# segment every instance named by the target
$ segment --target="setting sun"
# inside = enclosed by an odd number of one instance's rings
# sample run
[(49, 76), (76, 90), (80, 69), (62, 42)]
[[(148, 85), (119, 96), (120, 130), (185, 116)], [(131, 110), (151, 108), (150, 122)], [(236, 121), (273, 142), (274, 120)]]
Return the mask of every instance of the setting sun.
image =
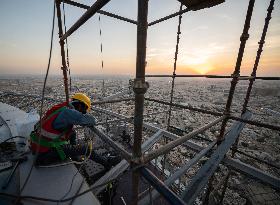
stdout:
[(210, 71), (214, 69), (212, 65), (206, 64), (199, 64), (194, 67), (192, 67), (192, 71), (193, 70), (198, 73), (203, 75), (208, 73)]

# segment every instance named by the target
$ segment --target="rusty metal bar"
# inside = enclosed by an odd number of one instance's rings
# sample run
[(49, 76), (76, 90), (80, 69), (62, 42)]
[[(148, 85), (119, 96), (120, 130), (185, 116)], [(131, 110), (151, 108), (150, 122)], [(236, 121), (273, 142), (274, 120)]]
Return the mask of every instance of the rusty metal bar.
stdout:
[(62, 66), (61, 68), (63, 72), (64, 86), (65, 90), (66, 100), (67, 104), (69, 104), (69, 92), (67, 72), (68, 67), (67, 69), (66, 58), (65, 56), (64, 41), (60, 39), (63, 35), (62, 19), (61, 14), (61, 7), (60, 9), (61, 0), (56, 0), (57, 16), (59, 32), (59, 36), (60, 40), (59, 40), (61, 51)]
[(249, 85), (247, 89), (246, 97), (245, 97), (243, 106), (242, 113), (245, 113), (249, 100), (254, 81), (256, 77), (256, 74), (260, 58), (263, 50), (263, 46), (265, 43), (266, 34), (268, 29), (269, 24), (271, 17), (272, 12), (274, 8), (274, 0), (270, 0), (270, 4), (267, 10), (267, 15), (265, 19), (265, 23), (263, 29), (262, 35), (260, 41), (259, 40), (259, 45), (253, 69), (251, 75), (254, 78), (250, 79)]
[(110, 103), (125, 102), (134, 100), (134, 98), (124, 98), (122, 99), (116, 99), (112, 100), (98, 101), (92, 103), (93, 105), (97, 105)]
[[(234, 120), (247, 123), (248, 124), (266, 128), (274, 130), (280, 131), (280, 126), (274, 125), (269, 124), (260, 122), (259, 121), (249, 120), (242, 119), (242, 118), (231, 115), (229, 115), (228, 118)], [(222, 116), (223, 114), (223, 113), (206, 110), (199, 108), (197, 108), (190, 106), (172, 103), (172, 106), (184, 109), (192, 110), (198, 112), (205, 113), (203, 114), (208, 114), (216, 116)], [(162, 104), (166, 105), (170, 105), (170, 103), (165, 101), (154, 99), (149, 98), (145, 98), (145, 100)]]
[(191, 110), (198, 112), (205, 113), (203, 114), (208, 114), (216, 116), (222, 116), (223, 114), (224, 113), (211, 111), (209, 110), (205, 110), (200, 108), (196, 108), (188, 105), (184, 105), (173, 103), (168, 102), (160, 100), (149, 98), (145, 98), (146, 101), (156, 102), (157, 103), (167, 105), (171, 105), (175, 107)]
[[(176, 46), (175, 50), (174, 63), (173, 68), (172, 83), (170, 95), (170, 102), (168, 116), (167, 129), (169, 129), (171, 117), (172, 106), (174, 93), (174, 89), (176, 73), (177, 63), (178, 52), (180, 39), (181, 30), (182, 14), (180, 14), (179, 17), (179, 21), (177, 31)], [(179, 12), (182, 11), (183, 4), (181, 3)]]
[[(224, 112), (225, 115), (229, 115), (234, 93), (235, 92), (235, 88), (238, 82), (238, 79), (240, 75), (240, 69), (246, 44), (246, 40), (247, 41), (249, 37), (248, 30), (249, 32), (251, 18), (254, 6), (255, 0), (250, 0), (249, 3), (247, 11), (246, 18), (243, 30), (243, 32), (240, 38), (240, 45), (237, 59), (234, 72), (232, 73), (233, 78), (231, 82), (231, 85), (228, 98)], [(218, 142), (218, 145), (223, 139), (228, 118), (227, 118), (223, 120), (220, 132), (220, 134), (217, 138)]]
[[(262, 181), (263, 182), (273, 185), (273, 186), (278, 183), (278, 188), (279, 186), (279, 179), (269, 175), (269, 174), (265, 173), (262, 171), (251, 166), (234, 159), (230, 158), (223, 159), (223, 163), (231, 168), (235, 168), (241, 171), (246, 174), (254, 177)], [(156, 132), (161, 131), (164, 136), (169, 138), (173, 140), (180, 138), (180, 136), (174, 134), (167, 131), (154, 126), (147, 123), (144, 123), (144, 127), (148, 130)], [(200, 152), (204, 148), (200, 146), (193, 142), (185, 141), (182, 145), (196, 152)], [(131, 119), (123, 115), (109, 111), (110, 110), (105, 110), (101, 108), (94, 108), (98, 111), (102, 111), (102, 112), (119, 118), (123, 118), (130, 122), (131, 122)]]
[(60, 37), (60, 40), (63, 41), (79, 28), (81, 26), (90, 18), (95, 14), (96, 14), (98, 10), (99, 10), (109, 2), (111, 0), (97, 0), (80, 18), (78, 20), (64, 35)]
[[(246, 96), (244, 99), (244, 102), (242, 108), (242, 114), (246, 112), (250, 97), (253, 84), (256, 78), (256, 74), (260, 58), (263, 50), (263, 46), (265, 42), (266, 35), (271, 17), (272, 12), (274, 8), (274, 0), (271, 0), (269, 6), (267, 10), (267, 15), (265, 19), (265, 23), (263, 29), (257, 53), (255, 60), (254, 66), (252, 70), (251, 77), (253, 78), (249, 79), (249, 84), (247, 89)], [(233, 146), (232, 156), (233, 158), (235, 154), (238, 150), (237, 149), (239, 141), (239, 135), (236, 141)], [(231, 174), (231, 170), (228, 175), (227, 179), (225, 183), (223, 193), (222, 191), (221, 202), (222, 202), (227, 186), (228, 180)], [(246, 157), (246, 153), (242, 153), (245, 155)], [(259, 159), (257, 158), (256, 158), (254, 159)], [(262, 162), (265, 163), (265, 162), (266, 161)]]
[[(173, 103), (174, 91), (175, 79), (176, 75), (177, 63), (178, 54), (180, 39), (181, 30), (182, 14), (179, 15), (179, 20), (177, 30), (176, 46), (175, 50), (174, 59), (173, 72), (171, 89), (170, 94), (170, 103), (172, 103)], [(168, 115), (167, 126), (167, 130), (171, 129), (170, 128), (170, 123), (172, 112), (172, 105), (170, 104), (169, 106)], [(164, 172), (166, 163), (166, 153), (163, 158), (162, 168), (161, 175), (164, 176)], [(166, 138), (164, 138), (164, 144), (166, 144), (168, 143), (168, 139)], [(179, 11), (182, 11), (183, 5), (182, 3), (181, 3)]]
[[(130, 23), (135, 24), (137, 25), (137, 21), (129, 19), (125, 17), (120, 16), (115, 14), (113, 14), (109, 12), (101, 10), (100, 10), (96, 12), (101, 14), (114, 18), (125, 21)], [(90, 7), (90, 6), (79, 3), (74, 1), (68, 0), (63, 0), (64, 3), (74, 6), (85, 9), (89, 9)]]
[[(136, 78), (134, 79), (133, 90), (135, 94), (135, 99), (134, 122), (134, 132), (133, 155), (134, 158), (140, 158), (142, 155), (141, 147), (142, 141), (143, 119), (144, 103), (144, 95), (148, 89), (148, 85), (145, 81), (146, 52), (147, 34), (148, 22), (147, 24), (148, 10), (148, 0), (138, 0), (138, 13), (137, 22), (138, 20), (137, 29), (137, 45), (136, 68)], [(132, 173), (132, 203), (130, 204), (137, 205), (138, 203), (139, 174), (139, 172), (136, 168)], [(133, 163), (132, 166), (136, 166)]]
[(177, 16), (185, 13), (191, 11), (191, 10), (190, 8), (186, 8), (186, 9), (181, 10), (183, 11), (176, 12), (172, 14), (167, 16), (154, 21), (149, 23), (148, 26), (151, 26), (164, 21)]
[[(230, 79), (234, 77), (230, 75), (231, 76), (223, 75), (198, 75), (200, 74), (196, 75), (180, 75), (176, 74), (176, 77), (187, 77), (198, 78), (202, 77), (209, 78), (230, 78)], [(239, 80), (248, 79), (252, 79), (269, 80), (280, 80), (280, 77), (263, 77), (259, 76), (261, 77), (253, 76), (239, 76)], [(157, 74), (153, 75), (147, 75), (144, 77), (173, 77), (173, 75), (164, 75)]]
[(143, 159), (144, 163), (148, 162), (155, 158), (168, 152), (177, 146), (182, 144), (196, 135), (201, 133), (205, 131), (211, 127), (217, 124), (222, 121), (226, 118), (226, 116), (222, 116), (210, 123), (195, 130), (191, 132), (186, 135), (175, 140), (174, 140), (166, 145), (154, 150), (143, 156)]
[(259, 126), (257, 127), (262, 127), (274, 130), (280, 131), (280, 126), (268, 124), (257, 121), (251, 120), (241, 119), (243, 118), (233, 116), (229, 116), (228, 119), (230, 119), (246, 123), (252, 125)]
[[(237, 58), (234, 71), (232, 75), (233, 79), (231, 80), (231, 84), (227, 101), (226, 106), (224, 112), (224, 114), (228, 116), (230, 115), (231, 107), (236, 85), (237, 85), (240, 75), (240, 69), (246, 44), (247, 41), (249, 37), (249, 33), (248, 32), (250, 27), (251, 19), (254, 7), (255, 1), (256, 0), (250, 0), (248, 5), (246, 17), (244, 25), (242, 34), (240, 38), (240, 44)], [(227, 119), (223, 120), (222, 125), (220, 130), (220, 134), (217, 138), (217, 145), (221, 144), (224, 138), (225, 131), (227, 123), (229, 118), (225, 118)], [(212, 190), (212, 184), (213, 180), (212, 177), (211, 177), (208, 183), (208, 187), (206, 191), (205, 201), (207, 204), (207, 201)], [(238, 135), (236, 138), (237, 139)]]

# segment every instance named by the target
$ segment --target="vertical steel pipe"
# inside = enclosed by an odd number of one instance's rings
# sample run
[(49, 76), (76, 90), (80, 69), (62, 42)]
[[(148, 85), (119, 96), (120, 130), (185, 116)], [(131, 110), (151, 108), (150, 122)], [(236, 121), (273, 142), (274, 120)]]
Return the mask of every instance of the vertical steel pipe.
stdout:
[[(170, 130), (170, 123), (172, 112), (172, 106), (174, 94), (174, 89), (176, 73), (177, 63), (178, 52), (180, 39), (181, 30), (182, 14), (180, 14), (179, 17), (179, 21), (177, 29), (177, 36), (175, 52), (174, 57), (174, 64), (173, 69), (172, 82), (170, 94), (170, 102), (168, 114), (167, 129), (169, 132)], [(164, 174), (166, 162), (166, 153), (163, 158), (162, 169), (162, 170), (161, 174), (164, 179)], [(181, 3), (179, 12), (183, 11), (182, 10), (183, 4)], [(168, 142), (167, 138), (164, 138), (164, 143), (167, 144)]]
[[(136, 69), (136, 77), (134, 81), (133, 89), (135, 94), (135, 100), (134, 123), (134, 134), (133, 153), (133, 157), (137, 158), (142, 156), (141, 148), (142, 138), (143, 121), (144, 99), (144, 95), (148, 88), (148, 84), (145, 81), (146, 52), (147, 32), (148, 22), (147, 24), (148, 8), (148, 0), (138, 0), (138, 13), (137, 36), (137, 46)], [(136, 205), (138, 202), (138, 197), (139, 175), (139, 171), (135, 170), (132, 174), (132, 187), (133, 191), (132, 198), (132, 204)]]
[[(177, 63), (178, 52), (180, 39), (181, 29), (182, 14), (180, 14), (179, 17), (179, 21), (177, 31), (177, 37), (175, 53), (174, 59), (173, 72), (172, 79), (172, 83), (170, 95), (170, 102), (168, 115), (167, 130), (169, 130), (171, 117), (172, 106), (171, 104), (173, 103), (174, 89), (176, 73)], [(182, 10), (183, 4), (181, 4), (180, 9), (180, 13)]]
[[(247, 41), (249, 37), (248, 31), (249, 31), (252, 13), (253, 11), (255, 0), (250, 0), (248, 6), (246, 18), (243, 30), (243, 32), (240, 38), (240, 45), (237, 59), (234, 72), (232, 73), (233, 78), (231, 82), (231, 85), (228, 98), (227, 100), (226, 107), (224, 113), (225, 115), (229, 115), (230, 113), (231, 106), (236, 86), (238, 82), (238, 78), (240, 74), (240, 69), (243, 57), (244, 51), (246, 44)], [(223, 139), (228, 118), (224, 119), (226, 120), (223, 120), (220, 132), (220, 134), (217, 139), (218, 143), (219, 144)]]
[[(267, 15), (265, 19), (265, 23), (263, 29), (263, 30), (260, 41), (259, 40), (259, 45), (253, 69), (251, 75), (252, 78), (249, 79), (249, 84), (247, 90), (246, 96), (244, 99), (244, 101), (242, 109), (242, 113), (243, 115), (246, 111), (254, 81), (255, 81), (256, 74), (258, 66), (262, 51), (263, 51), (263, 46), (265, 42), (265, 39), (268, 27), (271, 17), (272, 12), (274, 8), (274, 4), (275, 0), (271, 0), (269, 6), (267, 10)], [(227, 175), (223, 188), (220, 200), (221, 205), (223, 202), (224, 196), (226, 191), (229, 179), (232, 174), (232, 170), (230, 170)], [(232, 153), (232, 157), (234, 157), (237, 149), (239, 140), (239, 135), (235, 143), (234, 142)]]
[[(59, 41), (61, 49), (61, 50), (62, 67), (61, 68), (63, 72), (64, 84), (66, 99), (67, 105), (69, 102), (69, 94), (68, 85), (67, 68), (66, 60), (65, 55), (64, 42), (65, 41), (60, 39), (60, 41)], [(58, 21), (59, 37), (60, 38), (63, 34), (62, 20), (61, 15), (61, 7), (60, 9), (61, 0), (56, 0), (57, 16)]]
[(254, 66), (251, 74), (252, 78), (249, 81), (249, 85), (247, 89), (246, 98), (245, 96), (242, 112), (242, 114), (246, 112), (247, 107), (249, 100), (253, 84), (255, 80), (257, 70), (259, 62), (263, 49), (263, 45), (265, 44), (265, 40), (267, 31), (271, 17), (272, 12), (274, 8), (274, 4), (275, 0), (271, 0), (269, 6), (267, 10), (267, 15), (265, 19), (265, 23), (263, 29), (262, 35), (260, 40), (258, 43), (259, 45), (257, 53), (255, 60)]
[[(237, 59), (234, 72), (232, 73), (233, 78), (231, 82), (231, 85), (228, 98), (227, 100), (226, 107), (224, 111), (224, 114), (228, 116), (230, 115), (231, 106), (236, 86), (238, 82), (238, 79), (240, 75), (240, 69), (246, 44), (247, 41), (249, 37), (249, 33), (248, 33), (250, 26), (251, 19), (253, 11), (255, 0), (250, 0), (249, 3), (248, 7), (245, 21), (242, 34), (240, 38), (240, 45)], [(220, 131), (220, 135), (217, 138), (217, 143), (218, 145), (223, 141), (224, 137), (224, 135), (227, 123), (229, 118), (227, 118), (223, 120)], [(206, 201), (204, 202), (208, 203), (207, 201), (212, 190), (212, 180), (209, 180), (208, 187), (206, 193)]]

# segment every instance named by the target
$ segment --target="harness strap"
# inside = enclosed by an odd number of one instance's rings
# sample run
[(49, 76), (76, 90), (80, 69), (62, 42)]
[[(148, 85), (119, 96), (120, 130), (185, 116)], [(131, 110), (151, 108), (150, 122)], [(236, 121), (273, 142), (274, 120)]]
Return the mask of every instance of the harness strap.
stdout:
[(41, 137), (40, 141), (38, 137), (34, 132), (31, 132), (30, 136), (33, 142), (34, 142), (42, 146), (50, 148), (55, 148), (61, 160), (63, 160), (67, 157), (66, 156), (61, 146), (67, 144), (69, 143), (67, 141), (63, 141), (58, 138), (55, 139), (51, 141), (47, 141), (47, 140)]
[[(56, 114), (66, 109), (66, 106), (64, 106), (60, 108), (51, 113), (46, 119), (42, 119), (42, 124), (43, 124), (52, 117)], [(40, 124), (40, 120), (37, 124), (36, 122), (35, 129), (37, 129), (38, 131)]]

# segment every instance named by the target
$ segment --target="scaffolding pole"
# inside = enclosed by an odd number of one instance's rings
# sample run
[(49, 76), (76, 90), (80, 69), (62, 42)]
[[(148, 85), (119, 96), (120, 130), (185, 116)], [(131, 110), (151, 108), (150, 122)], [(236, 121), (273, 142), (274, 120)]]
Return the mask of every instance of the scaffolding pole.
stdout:
[[(189, 105), (185, 105), (173, 103), (168, 102), (160, 100), (149, 98), (145, 98), (146, 101), (156, 102), (157, 103), (167, 105), (172, 105), (172, 106), (184, 109), (186, 109), (194, 111), (212, 115), (217, 116), (223, 116), (223, 113), (219, 112), (212, 111), (199, 108), (193, 107)], [(260, 127), (262, 127), (278, 131), (280, 131), (280, 126), (264, 123), (257, 121), (251, 120), (247, 120), (236, 116), (230, 115), (228, 115), (227, 118), (229, 119), (247, 123), (248, 124)]]
[(64, 40), (68, 37), (73, 33), (89, 19), (95, 14), (96, 14), (98, 10), (99, 10), (109, 2), (111, 0), (97, 0), (80, 18), (74, 24), (65, 34), (60, 37), (60, 40)]
[(198, 134), (202, 133), (211, 127), (217, 124), (222, 121), (227, 117), (225, 116), (223, 116), (219, 118), (208, 124), (193, 131), (184, 136), (177, 139), (163, 146), (158, 149), (154, 150), (143, 156), (143, 160), (145, 164), (146, 163), (159, 156), (169, 152), (171, 150), (177, 146), (182, 144), (185, 142)]
[[(247, 11), (246, 18), (242, 34), (240, 38), (240, 45), (237, 59), (234, 72), (232, 73), (233, 78), (231, 82), (231, 85), (228, 98), (225, 109), (224, 113), (225, 115), (229, 115), (230, 113), (231, 106), (236, 86), (238, 82), (238, 78), (240, 75), (240, 69), (246, 44), (247, 40), (248, 40), (249, 36), (248, 32), (250, 27), (251, 18), (253, 11), (255, 0), (250, 0), (249, 3)], [(228, 118), (224, 119), (226, 120), (223, 120), (220, 132), (220, 134), (217, 139), (219, 144), (222, 140), (223, 140), (226, 126), (227, 124)]]
[[(117, 19), (137, 25), (137, 21), (129, 19), (125, 17), (120, 16), (106, 11), (100, 10), (98, 11), (97, 12), (97, 13), (111, 17)], [(63, 0), (64, 3), (74, 6), (85, 9), (89, 9), (90, 7), (90, 6), (79, 3), (74, 1), (68, 0)]]
[(62, 66), (61, 68), (63, 72), (64, 86), (65, 90), (66, 100), (67, 104), (69, 104), (69, 94), (68, 85), (67, 68), (68, 70), (67, 66), (65, 54), (64, 44), (64, 40), (61, 40), (61, 38), (63, 35), (62, 19), (61, 14), (61, 7), (60, 9), (61, 0), (56, 0), (57, 16), (59, 32), (59, 36), (60, 40), (59, 40), (61, 51)]
[[(216, 78), (218, 79), (223, 78), (228, 79), (232, 79), (233, 77), (232, 75), (226, 76), (228, 75), (190, 75), (184, 74), (180, 75), (176, 74), (175, 78), (179, 77), (192, 78)], [(239, 80), (253, 80), (257, 79), (262, 80), (280, 80), (280, 77), (274, 77), (268, 76), (270, 77), (265, 77), (259, 76), (261, 77), (253, 76), (239, 76)], [(153, 75), (147, 75), (144, 77), (150, 77), (148, 78), (157, 77), (163, 77), (161, 78), (169, 77), (173, 78), (173, 75), (160, 75), (157, 74)]]
[[(252, 70), (251, 77), (253, 78), (249, 79), (249, 84), (247, 89), (246, 96), (244, 99), (244, 101), (242, 109), (242, 114), (244, 114), (247, 110), (247, 108), (249, 101), (253, 84), (256, 78), (256, 75), (259, 62), (263, 50), (263, 46), (265, 42), (266, 35), (271, 17), (272, 12), (274, 8), (274, 4), (275, 0), (271, 0), (269, 6), (267, 10), (267, 15), (265, 19), (265, 23), (263, 29), (260, 41), (259, 40), (259, 45), (257, 53), (255, 60), (254, 66)], [(232, 171), (230, 170), (227, 175), (225, 180), (223, 188), (221, 197), (220, 199), (220, 203), (222, 203), (224, 198), (225, 193), (227, 188), (229, 179), (232, 173)], [(237, 149), (239, 141), (239, 136), (238, 136), (233, 146), (232, 155), (232, 157), (234, 157), (237, 151)], [(246, 156), (249, 156), (245, 154), (247, 153), (242, 153)]]
[[(144, 101), (144, 95), (148, 88), (148, 83), (145, 82), (145, 77), (146, 55), (147, 31), (148, 25), (147, 21), (148, 13), (148, 0), (138, 0), (138, 9), (137, 40), (137, 46), (136, 69), (136, 77), (134, 80), (133, 88), (135, 95), (135, 99), (134, 122), (134, 132), (133, 155), (134, 158), (141, 158), (142, 154), (141, 148), (142, 140), (143, 121)], [(137, 205), (138, 203), (139, 174), (140, 174), (138, 170), (134, 170), (132, 174), (132, 204)], [(132, 164), (132, 167), (138, 165)]]

